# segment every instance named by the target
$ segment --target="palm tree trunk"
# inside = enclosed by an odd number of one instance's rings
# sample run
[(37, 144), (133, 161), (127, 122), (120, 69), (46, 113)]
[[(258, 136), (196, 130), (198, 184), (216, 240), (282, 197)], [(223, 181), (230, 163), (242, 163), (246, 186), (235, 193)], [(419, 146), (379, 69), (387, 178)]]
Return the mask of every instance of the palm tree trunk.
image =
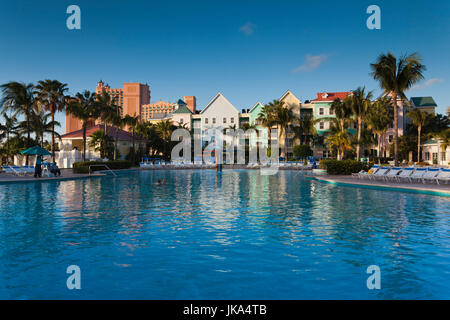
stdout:
[(9, 133), (8, 131), (6, 136), (7, 138), (6, 145), (7, 143), (7, 165), (9, 164), (10, 158), (10, 150), (9, 137)]
[(377, 152), (378, 160), (378, 164), (381, 164), (381, 145), (382, 135), (380, 134), (378, 134), (378, 141)]
[(386, 133), (384, 132), (382, 135), (382, 140), (383, 156), (383, 162), (386, 158), (386, 140), (385, 142), (386, 137)]
[(84, 121), (82, 126), (83, 128), (83, 161), (86, 161), (86, 124)]
[(52, 159), (54, 163), (55, 161), (55, 138), (54, 133), (55, 127), (54, 123), (55, 117), (55, 113), (53, 112), (51, 113), (52, 125), (51, 143), (51, 153), (53, 153)]
[(419, 163), (421, 160), (421, 152), (420, 154), (421, 146), (421, 127), (419, 124), (418, 129), (418, 153), (417, 158)]
[[(27, 129), (27, 148), (31, 147), (30, 146), (30, 133), (31, 135), (30, 128), (30, 123), (29, 114), (28, 111), (26, 115)], [(26, 155), (26, 163), (25, 165), (29, 166), (29, 157), (30, 156)]]
[(117, 160), (117, 149), (118, 145), (117, 147), (118, 143), (118, 129), (116, 128), (115, 138), (114, 149), (114, 160)]
[(362, 125), (361, 121), (361, 117), (359, 115), (358, 120), (358, 126), (357, 143), (357, 151), (356, 149), (357, 157), (358, 162), (360, 159), (360, 148), (361, 132), (361, 125)]
[(398, 113), (397, 96), (397, 92), (394, 91), (392, 94), (392, 97), (394, 109), (394, 154), (395, 166), (398, 166)]

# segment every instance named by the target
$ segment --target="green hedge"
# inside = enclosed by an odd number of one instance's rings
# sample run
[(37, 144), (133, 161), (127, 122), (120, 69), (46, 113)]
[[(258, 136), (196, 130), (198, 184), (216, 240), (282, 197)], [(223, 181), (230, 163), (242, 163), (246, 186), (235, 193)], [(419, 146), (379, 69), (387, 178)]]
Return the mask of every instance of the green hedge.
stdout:
[[(127, 169), (131, 167), (132, 166), (132, 162), (127, 160), (117, 160), (113, 161), (108, 161), (104, 162), (98, 161), (87, 161), (75, 162), (73, 165), (73, 172), (76, 173), (89, 173), (89, 166), (92, 165), (106, 165), (112, 170), (123, 169)], [(97, 171), (106, 170), (106, 167), (102, 166), (96, 166), (91, 168), (91, 171)]]
[(328, 174), (337, 175), (350, 175), (353, 173), (357, 173), (362, 170), (369, 171), (369, 165), (360, 161), (352, 160), (320, 160), (320, 168), (326, 169)]

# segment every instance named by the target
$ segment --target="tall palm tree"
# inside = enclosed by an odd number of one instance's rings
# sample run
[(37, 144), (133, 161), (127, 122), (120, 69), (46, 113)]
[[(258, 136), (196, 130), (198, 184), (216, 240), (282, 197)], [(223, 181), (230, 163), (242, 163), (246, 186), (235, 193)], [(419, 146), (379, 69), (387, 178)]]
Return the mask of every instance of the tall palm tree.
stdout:
[(341, 123), (339, 119), (333, 118), (331, 121), (330, 133), (325, 140), (330, 151), (334, 149), (337, 151), (337, 160), (343, 160), (346, 150), (351, 150), (351, 141), (349, 133), (341, 128)]
[[(342, 100), (338, 98), (334, 100), (331, 104), (330, 108), (332, 112), (336, 115), (335, 116), (339, 123), (339, 127), (342, 132), (344, 132), (347, 124), (352, 115), (352, 110), (351, 106), (352, 102), (350, 97), (345, 98), (347, 99)], [(326, 118), (326, 120), (331, 120), (327, 118)]]
[[(386, 132), (389, 127), (391, 123), (392, 116), (391, 99), (387, 97), (382, 97), (371, 104), (367, 113), (366, 119), (369, 129), (371, 129), (373, 133), (377, 135), (378, 139), (377, 150), (377, 154), (379, 159), (379, 163), (381, 163), (381, 154), (386, 152), (385, 139)], [(381, 147), (383, 147), (384, 151), (385, 152), (381, 152)]]
[(373, 96), (372, 92), (365, 93), (365, 87), (358, 87), (349, 98), (351, 102), (350, 107), (351, 105), (351, 110), (353, 115), (357, 121), (357, 145), (356, 150), (357, 160), (359, 161), (361, 156), (360, 151), (361, 146), (361, 142), (362, 122), (366, 115), (371, 104), (371, 100)]
[[(51, 114), (46, 112), (42, 109), (33, 111), (31, 115), (31, 119), (30, 123), (31, 129), (35, 134), (36, 140), (38, 144), (42, 147), (44, 146), (44, 134), (50, 134), (51, 136), (61, 138), (60, 134), (53, 129), (56, 127), (60, 127), (59, 121), (51, 120)], [(23, 128), (22, 131), (26, 131), (26, 122), (22, 122), (20, 125), (21, 128)]]
[(129, 129), (131, 129), (132, 135), (132, 155), (131, 160), (134, 164), (135, 158), (135, 152), (136, 154), (135, 145), (135, 132), (137, 127), (139, 123), (139, 116), (134, 116), (126, 115), (123, 119), (124, 123), (128, 126)]
[(6, 139), (6, 148), (7, 164), (9, 164), (10, 156), (10, 139), (11, 135), (18, 135), (19, 133), (18, 128), (19, 130), (19, 126), (15, 117), (16, 116), (11, 116), (10, 118), (7, 114), (3, 114), (4, 120), (5, 118), (5, 123), (4, 125), (0, 123), (0, 140), (2, 139)]
[(271, 101), (271, 103), (266, 104), (261, 110), (260, 114), (258, 115), (257, 120), (262, 126), (267, 128), (267, 131), (268, 147), (271, 139), (271, 128), (276, 125), (274, 111), (274, 105)]
[(292, 129), (294, 133), (294, 139), (299, 139), (301, 144), (310, 144), (313, 140), (312, 138), (317, 135), (317, 131), (315, 125), (323, 119), (314, 119), (313, 115), (306, 114), (302, 116), (298, 119), (297, 124), (292, 126)]
[(391, 53), (381, 54), (375, 63), (371, 64), (372, 73), (371, 74), (375, 80), (379, 80), (381, 88), (384, 90), (385, 95), (391, 95), (392, 101), (394, 108), (394, 129), (395, 133), (394, 138), (394, 153), (395, 165), (398, 165), (398, 98), (405, 98), (404, 92), (412, 87), (416, 83), (424, 78), (423, 73), (426, 69), (417, 53), (403, 56), (398, 59)]
[[(26, 148), (31, 147), (31, 128), (30, 124), (31, 118), (31, 114), (35, 105), (35, 101), (34, 86), (31, 82), (30, 84), (21, 83), (13, 81), (2, 85), (0, 87), (3, 93), (3, 97), (0, 103), (2, 107), (4, 112), (12, 110), (15, 117), (18, 114), (24, 115), (26, 124)], [(26, 159), (26, 164), (27, 166), (29, 161), (29, 157), (27, 154)]]
[(104, 131), (107, 135), (107, 128), (108, 123), (111, 123), (111, 119), (116, 116), (119, 112), (120, 107), (116, 105), (116, 98), (112, 98), (110, 94), (109, 93), (104, 91), (99, 95), (96, 96), (99, 109), (100, 117), (103, 122), (104, 126)]
[[(435, 138), (439, 144), (439, 149), (443, 150), (442, 151), (442, 152), (446, 152), (446, 150), (450, 145), (450, 128), (444, 130), (439, 133), (435, 135)], [(439, 154), (438, 157), (438, 164), (440, 160)]]
[(286, 105), (282, 102), (277, 101), (275, 109), (275, 122), (279, 128), (279, 135), (280, 139), (284, 133), (284, 156), (286, 162), (287, 160), (287, 147), (288, 131), (291, 124), (295, 118), (293, 112), (293, 106)]
[(83, 135), (83, 161), (86, 161), (86, 141), (87, 139), (86, 134), (87, 126), (90, 121), (99, 117), (99, 110), (96, 103), (96, 94), (89, 91), (85, 91), (82, 93), (77, 93), (74, 98), (70, 99), (65, 111), (82, 121), (82, 125)]
[(413, 124), (417, 126), (418, 134), (418, 162), (422, 161), (421, 160), (421, 151), (420, 153), (421, 145), (421, 135), (422, 127), (426, 125), (429, 120), (429, 116), (426, 112), (422, 112), (422, 111), (418, 109), (415, 109), (407, 113), (407, 116), (411, 119)]
[(123, 129), (125, 125), (125, 120), (121, 117), (120, 112), (116, 112), (118, 113), (112, 114), (110, 115), (109, 120), (111, 124), (115, 127), (114, 149), (114, 153), (113, 157), (116, 161), (118, 157), (118, 138), (119, 130)]
[(65, 109), (67, 102), (67, 98), (66, 93), (68, 89), (66, 84), (60, 82), (56, 80), (47, 80), (49, 79), (39, 81), (35, 88), (36, 97), (38, 101), (42, 104), (45, 110), (50, 112), (51, 116), (51, 122), (53, 126), (51, 136), (51, 151), (53, 154), (53, 161), (55, 161), (55, 130), (54, 125), (56, 124), (55, 119), (55, 114)]

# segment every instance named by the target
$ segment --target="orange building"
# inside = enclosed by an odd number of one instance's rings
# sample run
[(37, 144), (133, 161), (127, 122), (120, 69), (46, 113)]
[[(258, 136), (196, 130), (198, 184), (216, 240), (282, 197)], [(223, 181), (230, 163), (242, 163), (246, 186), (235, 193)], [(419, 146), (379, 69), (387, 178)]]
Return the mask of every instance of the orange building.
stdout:
[[(147, 84), (133, 83), (123, 83), (123, 89), (117, 89), (111, 88), (108, 84), (104, 85), (103, 81), (99, 81), (96, 88), (96, 94), (100, 94), (103, 92), (108, 92), (116, 100), (115, 103), (122, 107), (122, 115), (139, 116), (142, 120), (142, 110), (140, 106), (150, 104), (150, 89)], [(66, 113), (65, 119), (66, 129), (66, 134), (81, 129), (81, 121)]]
[(144, 121), (148, 121), (153, 118), (162, 118), (166, 117), (174, 111), (176, 107), (175, 103), (165, 102), (161, 100), (157, 102), (152, 104), (146, 104), (142, 105), (142, 115), (141, 119)]

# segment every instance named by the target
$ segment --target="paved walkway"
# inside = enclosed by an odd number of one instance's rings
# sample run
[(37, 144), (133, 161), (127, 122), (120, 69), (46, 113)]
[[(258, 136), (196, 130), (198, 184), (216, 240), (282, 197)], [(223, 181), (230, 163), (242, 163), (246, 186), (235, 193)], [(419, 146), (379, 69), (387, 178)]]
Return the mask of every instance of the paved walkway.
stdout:
[(401, 183), (381, 181), (377, 181), (365, 179), (360, 179), (350, 176), (341, 176), (326, 175), (322, 176), (308, 176), (308, 178), (314, 179), (320, 181), (340, 185), (344, 185), (361, 186), (374, 188), (381, 189), (386, 189), (390, 190), (395, 189), (403, 189), (406, 191), (413, 191), (423, 193), (434, 194), (439, 195), (450, 196), (450, 185), (425, 184), (411, 183)]
[(55, 176), (48, 177), (34, 178), (33, 175), (17, 176), (10, 174), (0, 173), (0, 183), (28, 182), (47, 181), (57, 181), (72, 180), (85, 178), (106, 176), (105, 174), (99, 173), (94, 173), (90, 175), (88, 174), (74, 174), (71, 169), (67, 170), (63, 169), (60, 177), (53, 177)]

